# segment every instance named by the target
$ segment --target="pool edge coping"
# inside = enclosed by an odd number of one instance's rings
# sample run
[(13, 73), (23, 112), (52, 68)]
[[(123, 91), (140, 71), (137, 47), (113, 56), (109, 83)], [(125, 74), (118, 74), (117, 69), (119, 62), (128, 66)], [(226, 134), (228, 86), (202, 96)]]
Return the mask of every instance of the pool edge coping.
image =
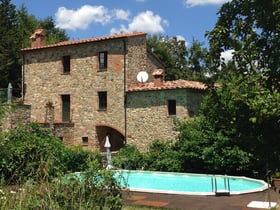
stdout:
[[(129, 170), (119, 169), (115, 171), (126, 171), (145, 172), (161, 173), (165, 174), (170, 173), (179, 174), (190, 175), (217, 176), (222, 176), (222, 177), (226, 176), (230, 178), (238, 178), (247, 179), (247, 180), (259, 182), (263, 184), (263, 186), (251, 190), (235, 191), (230, 191), (229, 190), (228, 195), (239, 195), (253, 193), (261, 192), (266, 190), (270, 187), (269, 184), (264, 181), (265, 180), (256, 179), (244, 176), (237, 176), (213, 174), (190, 173), (174, 172), (151, 171), (137, 170)], [(136, 188), (126, 187), (122, 189), (124, 189), (129, 190), (133, 192), (153, 193), (169, 194), (180, 195), (197, 195), (210, 196), (217, 195), (217, 192), (191, 192), (193, 191), (187, 192), (180, 191), (166, 190), (146, 189), (140, 188)]]

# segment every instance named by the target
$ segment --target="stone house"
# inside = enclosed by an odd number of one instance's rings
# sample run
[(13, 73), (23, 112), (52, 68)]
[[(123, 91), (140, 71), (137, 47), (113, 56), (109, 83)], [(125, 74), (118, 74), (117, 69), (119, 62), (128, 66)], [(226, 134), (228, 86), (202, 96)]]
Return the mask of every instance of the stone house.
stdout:
[(23, 58), (22, 72), (23, 76), (23, 102), (31, 107), (31, 121), (38, 122), (47, 127), (67, 145), (82, 145), (90, 149), (104, 151), (105, 136), (109, 136), (112, 151), (118, 150), (126, 143), (136, 145), (140, 150), (145, 150), (148, 144), (155, 139), (175, 139), (176, 134), (173, 130), (173, 118), (186, 119), (197, 114), (202, 97), (207, 87), (199, 82), (181, 80), (164, 82), (164, 64), (151, 52), (147, 51), (146, 40), (146, 33), (141, 32), (128, 34), (123, 34), (80, 40), (62, 42), (50, 45), (44, 45), (44, 39), (45, 35), (43, 30), (37, 30), (31, 37), (33, 46), (21, 50)]

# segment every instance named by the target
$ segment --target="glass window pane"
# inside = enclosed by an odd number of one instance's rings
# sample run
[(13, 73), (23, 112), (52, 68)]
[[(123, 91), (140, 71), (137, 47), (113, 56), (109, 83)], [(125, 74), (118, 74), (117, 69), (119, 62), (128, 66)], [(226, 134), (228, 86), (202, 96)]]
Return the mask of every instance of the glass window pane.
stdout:
[(70, 95), (63, 95), (61, 96), (62, 100), (62, 121), (64, 122), (66, 121), (70, 121)]
[(176, 100), (168, 100), (168, 114), (171, 115), (176, 115)]
[(63, 60), (62, 58), (63, 62), (62, 60), (63, 64), (63, 73), (69, 73), (70, 71), (70, 56), (63, 56)]
[(98, 92), (99, 102), (99, 109), (107, 109), (107, 92)]
[(107, 68), (107, 52), (99, 52), (99, 68), (102, 69)]

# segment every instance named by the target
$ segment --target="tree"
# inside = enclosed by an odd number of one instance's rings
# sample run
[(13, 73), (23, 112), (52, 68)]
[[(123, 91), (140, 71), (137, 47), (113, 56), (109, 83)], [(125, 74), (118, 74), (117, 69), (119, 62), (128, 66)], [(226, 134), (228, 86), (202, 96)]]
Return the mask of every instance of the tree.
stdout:
[(237, 71), (244, 76), (257, 74), (261, 73), (261, 76), (266, 79), (264, 83), (268, 89), (273, 89), (277, 88), (279, 91), (280, 69), (279, 70), (280, 63), (279, 59), (280, 51), (279, 52), (280, 44), (279, 38), (280, 34), (280, 2), (272, 0), (267, 1), (255, 0), (241, 0), (243, 1), (234, 0), (224, 4), (219, 11), (219, 18), (213, 30), (207, 33), (210, 43), (210, 53), (217, 67), (220, 65), (220, 53), (226, 50), (233, 49), (235, 52), (233, 58), (237, 67)]
[(61, 41), (65, 41), (69, 39), (64, 30), (57, 29), (52, 18), (48, 17), (42, 20), (37, 20), (34, 16), (29, 14), (25, 6), (23, 4), (17, 11), (15, 5), (11, 4), (10, 0), (0, 0), (0, 22), (1, 26), (0, 31), (0, 72), (1, 76), (0, 79), (0, 88), (7, 88), (9, 82), (11, 82), (14, 90), (13, 93), (19, 96), (21, 87), (21, 56), (20, 49), (32, 46), (31, 45), (30, 36), (35, 30), (39, 28), (43, 28), (46, 32), (46, 44), (51, 44), (56, 43)]
[(27, 8), (23, 5), (21, 5), (18, 10), (17, 12), (18, 18), (18, 26), (19, 24), (18, 30), (18, 34), (20, 38), (21, 42), (21, 45), (19, 46), (21, 49), (24, 48), (29, 47), (31, 46), (31, 42), (30, 37), (31, 35), (39, 26), (37, 19), (32, 15), (28, 14)]
[(161, 60), (165, 62), (166, 66), (165, 77), (166, 80), (173, 80), (177, 79), (182, 78), (185, 73), (186, 63), (185, 57), (187, 52), (186, 50), (185, 43), (184, 41), (178, 41), (176, 37), (172, 38), (160, 36), (152, 35), (154, 36), (150, 36), (147, 40), (148, 49), (149, 49), (158, 56)]
[(194, 40), (190, 48), (187, 48), (184, 40), (179, 40), (175, 37), (166, 37), (153, 35), (153, 36), (148, 37), (147, 42), (148, 49), (157, 55), (161, 60), (165, 62), (166, 67), (165, 70), (165, 79), (168, 80), (184, 79), (191, 80), (204, 80), (205, 76), (205, 71), (206, 67), (204, 58), (206, 58), (207, 50), (202, 47), (202, 43)]
[(192, 79), (190, 80), (201, 81), (205, 81), (207, 77), (208, 71), (208, 59), (207, 61), (208, 50), (205, 48), (204, 48), (202, 43), (197, 41), (198, 40), (193, 40), (190, 47), (188, 49), (187, 47), (188, 53), (187, 57), (188, 65), (188, 78)]
[(18, 87), (20, 82), (20, 61), (19, 63), (20, 57), (19, 51), (20, 49), (20, 40), (18, 36), (17, 30), (18, 26), (17, 15), (16, 10), (14, 5), (10, 4), (10, 0), (0, 0), (0, 26), (1, 24), (0, 33), (0, 75), (1, 73), (0, 82), (0, 88), (7, 88), (9, 82), (12, 82), (13, 87)]
[[(279, 133), (280, 127), (280, 110), (279, 106), (280, 100), (280, 74), (279, 65), (280, 47), (279, 36), (280, 24), (279, 20), (280, 16), (280, 2), (271, 0), (270, 1), (250, 0), (233, 0), (224, 4), (219, 11), (219, 18), (213, 30), (207, 33), (210, 43), (210, 50), (209, 54), (213, 61), (212, 72), (212, 83), (219, 81), (221, 88), (213, 88), (210, 93), (210, 96), (206, 102), (202, 112), (213, 125), (216, 131), (221, 131), (231, 138), (237, 144), (241, 144), (244, 151), (252, 152), (256, 161), (254, 165), (260, 169), (270, 169), (275, 170), (278, 166), (280, 159)], [(220, 57), (222, 51), (234, 49), (233, 61), (227, 64), (221, 62)]]
[(65, 41), (69, 40), (69, 38), (66, 34), (65, 31), (55, 27), (54, 21), (52, 17), (46, 17), (45, 19), (41, 20), (38, 21), (39, 25), (39, 28), (43, 28), (45, 30), (46, 34), (46, 39), (45, 44), (51, 44), (63, 41)]
[(253, 164), (253, 158), (250, 152), (244, 151), (241, 145), (232, 141), (232, 138), (221, 131), (216, 131), (214, 126), (205, 117), (201, 116), (192, 120), (188, 120), (183, 122), (177, 122), (177, 129), (179, 133), (178, 139), (172, 149), (178, 153), (178, 159), (182, 161), (182, 168), (184, 172), (206, 173), (244, 175), (251, 175), (250, 170)]
[(31, 34), (33, 34), (35, 30), (39, 28), (43, 28), (45, 30), (46, 36), (45, 44), (53, 44), (58, 42), (70, 40), (69, 39), (64, 30), (59, 29), (55, 27), (54, 20), (50, 17), (46, 17), (46, 18), (42, 20), (38, 20), (32, 15), (28, 14), (28, 12), (25, 6), (21, 5), (17, 12), (18, 18), (18, 23), (19, 25), (18, 30), (22, 41), (21, 42), (21, 48), (31, 47), (31, 42), (30, 38)]

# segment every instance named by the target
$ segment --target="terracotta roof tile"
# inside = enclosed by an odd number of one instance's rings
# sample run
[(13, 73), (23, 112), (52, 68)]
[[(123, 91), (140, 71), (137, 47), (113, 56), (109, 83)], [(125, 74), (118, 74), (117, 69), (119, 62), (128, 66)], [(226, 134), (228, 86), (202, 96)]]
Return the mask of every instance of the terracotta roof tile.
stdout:
[(207, 86), (201, 82), (184, 80), (177, 80), (173, 81), (166, 81), (160, 86), (156, 86), (155, 87), (154, 82), (144, 83), (140, 83), (136, 85), (131, 85), (133, 86), (128, 87), (127, 92), (143, 91), (158, 90), (177, 89), (189, 89), (206, 90), (207, 88)]
[(115, 35), (107, 36), (92, 38), (77, 40), (68, 41), (60, 42), (55, 44), (40, 46), (42, 47), (35, 47), (25, 48), (20, 51), (28, 51), (32, 50), (48, 48), (59, 47), (63, 46), (74, 45), (86, 43), (101, 41), (106, 40), (122, 38), (129, 37), (133, 37), (137, 36), (146, 35), (146, 33), (144, 32), (138, 32), (134, 33), (124, 34), (119, 34)]

